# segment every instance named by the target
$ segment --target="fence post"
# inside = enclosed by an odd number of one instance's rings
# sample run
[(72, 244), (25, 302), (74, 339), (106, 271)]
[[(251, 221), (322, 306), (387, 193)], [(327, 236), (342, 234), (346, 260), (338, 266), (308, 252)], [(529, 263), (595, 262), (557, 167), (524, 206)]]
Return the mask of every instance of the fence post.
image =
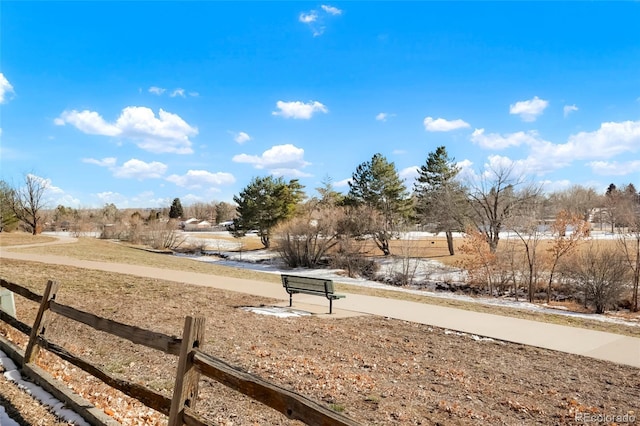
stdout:
[(23, 364), (28, 364), (36, 359), (40, 348), (37, 342), (37, 338), (41, 336), (44, 337), (49, 320), (48, 309), (49, 311), (49, 302), (55, 299), (59, 285), (57, 281), (48, 280), (39, 309), (36, 316), (27, 347), (26, 346), (24, 357)]
[(169, 417), (168, 426), (182, 426), (184, 409), (186, 406), (194, 410), (197, 397), (199, 377), (200, 375), (193, 364), (194, 349), (199, 348), (204, 342), (205, 319), (201, 317), (197, 318), (186, 316), (178, 364)]

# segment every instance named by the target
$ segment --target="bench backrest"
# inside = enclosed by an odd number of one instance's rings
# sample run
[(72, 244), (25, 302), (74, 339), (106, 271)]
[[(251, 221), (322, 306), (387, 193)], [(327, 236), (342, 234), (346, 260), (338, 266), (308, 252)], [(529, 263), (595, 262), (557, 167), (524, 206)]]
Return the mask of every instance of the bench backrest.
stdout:
[(288, 288), (312, 291), (323, 292), (329, 294), (334, 294), (334, 289), (332, 280), (317, 278), (303, 277), (291, 275), (281, 275), (283, 286)]

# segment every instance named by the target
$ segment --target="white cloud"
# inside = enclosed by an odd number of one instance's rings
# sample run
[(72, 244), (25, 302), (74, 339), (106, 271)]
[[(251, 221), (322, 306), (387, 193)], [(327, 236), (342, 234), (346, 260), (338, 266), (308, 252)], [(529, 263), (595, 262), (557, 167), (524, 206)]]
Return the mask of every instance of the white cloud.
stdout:
[[(178, 97), (186, 98), (187, 96), (194, 97), (198, 97), (199, 93), (195, 91), (188, 92), (182, 88), (177, 88), (167, 93), (171, 97)], [(147, 90), (151, 93), (159, 96), (164, 94), (167, 90), (167, 89), (155, 86), (152, 86)]]
[(116, 126), (108, 123), (96, 112), (86, 110), (80, 111), (73, 110), (71, 111), (64, 111), (59, 118), (54, 119), (54, 124), (61, 126), (67, 124), (71, 124), (79, 130), (87, 134), (110, 136), (117, 136), (121, 134), (122, 130)]
[(463, 182), (474, 182), (474, 185), (478, 184), (485, 179), (489, 182), (493, 181), (496, 176), (496, 172), (502, 170), (510, 170), (510, 176), (518, 182), (523, 181), (529, 176), (536, 174), (540, 174), (531, 164), (529, 160), (514, 160), (506, 156), (494, 155), (490, 155), (480, 169), (476, 170), (473, 163), (469, 160), (465, 160), (457, 163), (457, 165), (460, 169), (457, 179)]
[(0, 104), (5, 103), (8, 101), (8, 95), (11, 94), (15, 94), (14, 89), (13, 87), (4, 75), (3, 73), (0, 73)]
[(100, 200), (102, 204), (108, 204), (112, 203), (116, 205), (121, 205), (126, 202), (126, 198), (121, 194), (116, 192), (106, 191), (104, 192), (96, 193), (95, 196)]
[(177, 88), (172, 91), (169, 96), (171, 97), (175, 97), (179, 96), (184, 98), (185, 96), (185, 90), (181, 88)]
[(166, 90), (165, 88), (161, 88), (156, 86), (151, 86), (148, 90), (150, 93), (158, 95), (158, 96), (163, 94)]
[(240, 131), (242, 132), (232, 133), (234, 136), (234, 141), (240, 144), (242, 144), (251, 140), (253, 139), (245, 132)]
[(401, 179), (405, 180), (405, 184), (408, 189), (411, 189), (415, 180), (416, 180), (419, 175), (419, 166), (410, 166), (399, 171), (398, 175)]
[(388, 118), (394, 117), (397, 114), (389, 113), (382, 112), (378, 114), (377, 114), (375, 118), (378, 121), (386, 122)]
[(340, 15), (342, 14), (342, 10), (336, 7), (327, 5), (321, 5), (321, 10), (320, 14), (317, 10), (311, 10), (308, 12), (303, 12), (298, 15), (298, 21), (308, 26), (315, 38), (323, 34), (326, 28), (324, 24), (325, 19)]
[(566, 117), (571, 113), (579, 110), (579, 109), (575, 104), (573, 105), (565, 105), (563, 108), (564, 117)]
[(472, 182), (477, 181), (477, 175), (474, 168), (474, 163), (467, 159), (459, 161), (455, 164), (460, 170), (457, 176), (457, 180), (464, 182)]
[(336, 182), (334, 183), (334, 187), (339, 188), (348, 187), (349, 184), (352, 180), (352, 178), (348, 178)]
[(397, 155), (402, 155), (407, 154), (407, 152), (406, 150), (398, 149), (394, 149), (392, 152), (392, 154)]
[(143, 191), (142, 193), (138, 194), (130, 199), (131, 205), (134, 206), (155, 206), (160, 208), (165, 207), (171, 204), (173, 198), (168, 198), (156, 197), (153, 191)]
[(318, 17), (317, 12), (312, 10), (313, 11), (311, 11), (307, 13), (302, 12), (299, 16), (299, 21), (306, 24), (309, 24), (316, 21)]
[(589, 166), (595, 174), (607, 176), (624, 176), (640, 172), (640, 160), (634, 160), (632, 161), (622, 162), (612, 161), (614, 162), (599, 161), (595, 161), (588, 163)]
[(100, 160), (91, 158), (86, 158), (82, 159), (82, 162), (90, 164), (94, 164), (103, 167), (113, 167), (117, 164), (117, 159), (114, 157), (107, 157)]
[(139, 180), (161, 178), (167, 170), (167, 165), (159, 162), (153, 162), (149, 163), (136, 159), (132, 159), (125, 162), (121, 167), (113, 167), (114, 177), (123, 178), (134, 178)]
[(119, 193), (107, 191), (106, 192), (96, 193), (92, 195), (100, 201), (101, 206), (112, 203), (119, 208), (128, 208), (132, 207), (136, 208), (142, 206), (156, 206), (157, 208), (161, 208), (171, 204), (172, 200), (171, 198), (163, 198), (155, 197), (154, 191), (144, 191), (131, 197), (127, 197)]
[(535, 131), (525, 132), (518, 132), (504, 135), (493, 133), (485, 134), (485, 129), (475, 129), (471, 136), (471, 141), (477, 144), (483, 148), (492, 149), (504, 149), (512, 146), (531, 145), (541, 141), (538, 135)]
[(205, 201), (205, 197), (201, 195), (197, 194), (192, 194), (190, 193), (186, 195), (182, 197), (181, 196), (182, 203), (187, 205)]
[(331, 15), (341, 15), (343, 11), (335, 7), (327, 5), (321, 5), (321, 8), (326, 12)]
[(304, 160), (304, 149), (295, 146), (291, 144), (276, 145), (267, 150), (260, 156), (244, 154), (240, 154), (233, 157), (232, 161), (240, 163), (252, 164), (257, 169), (266, 169), (277, 175), (310, 176), (299, 170), (311, 164)]
[(576, 183), (567, 179), (562, 180), (553, 181), (549, 180), (541, 180), (540, 183), (544, 192), (547, 193), (551, 193), (566, 190)]
[(487, 163), (485, 163), (485, 173), (492, 171), (502, 170), (511, 168), (515, 166), (515, 161), (506, 156), (494, 155), (490, 155), (487, 159)]
[(277, 176), (286, 176), (292, 178), (299, 178), (312, 177), (313, 175), (301, 171), (297, 169), (279, 168), (269, 170), (272, 175)]
[(93, 164), (107, 168), (112, 172), (114, 177), (123, 178), (134, 178), (140, 180), (154, 178), (161, 178), (167, 170), (167, 165), (159, 162), (155, 162), (147, 163), (137, 159), (132, 159), (126, 162), (121, 166), (117, 166), (117, 159), (114, 157), (106, 157), (102, 159), (86, 158), (82, 159), (82, 162), (89, 164)]
[(532, 122), (536, 120), (538, 116), (542, 114), (549, 104), (547, 100), (543, 100), (536, 96), (534, 98), (530, 100), (523, 101), (519, 101), (514, 104), (510, 105), (510, 114), (519, 115), (522, 120), (526, 122)]
[(551, 147), (549, 154), (554, 155), (564, 155), (578, 159), (596, 159), (611, 158), (617, 155), (627, 152), (638, 152), (640, 149), (640, 121), (625, 121), (623, 122), (608, 122), (602, 123), (599, 129), (591, 132), (582, 132), (570, 136), (567, 144), (557, 145)]
[(467, 128), (471, 126), (466, 122), (460, 119), (452, 120), (451, 121), (441, 118), (435, 119), (431, 117), (426, 117), (423, 122), (426, 130), (433, 132), (445, 132), (463, 128)]
[(79, 112), (75, 110), (64, 112), (53, 122), (57, 125), (71, 124), (84, 133), (107, 136), (116, 136), (135, 141), (136, 145), (142, 149), (155, 153), (164, 153), (187, 154), (193, 153), (189, 137), (199, 134), (197, 128), (191, 126), (179, 116), (160, 109), (157, 117), (149, 107), (125, 107), (115, 123), (108, 123), (96, 112), (86, 110)]
[[(589, 132), (582, 132), (569, 136), (567, 142), (558, 144), (543, 139), (535, 132), (519, 132), (505, 135), (493, 134), (484, 134), (484, 129), (477, 129), (471, 137), (472, 141), (485, 148), (498, 149), (514, 146), (528, 145), (530, 154), (524, 159), (513, 162), (515, 166), (526, 171), (529, 175), (536, 174), (540, 175), (567, 166), (576, 161), (585, 160), (594, 160), (590, 167), (603, 174), (613, 172), (609, 163), (605, 163), (606, 159), (611, 159), (619, 155), (630, 153), (636, 153), (640, 151), (640, 121), (627, 121), (623, 122), (610, 122), (602, 123), (599, 129)], [(633, 167), (635, 163), (622, 163), (621, 167), (628, 164)]]
[(205, 170), (190, 170), (184, 175), (171, 175), (165, 179), (181, 187), (194, 188), (198, 188), (214, 186), (226, 185), (234, 183), (236, 180), (232, 174), (224, 172), (211, 173)]
[(278, 101), (276, 105), (280, 111), (273, 111), (271, 115), (281, 116), (285, 118), (304, 119), (309, 119), (317, 112), (327, 113), (328, 109), (322, 103), (315, 101), (311, 101), (307, 103), (304, 103), (300, 101), (294, 101), (290, 102)]

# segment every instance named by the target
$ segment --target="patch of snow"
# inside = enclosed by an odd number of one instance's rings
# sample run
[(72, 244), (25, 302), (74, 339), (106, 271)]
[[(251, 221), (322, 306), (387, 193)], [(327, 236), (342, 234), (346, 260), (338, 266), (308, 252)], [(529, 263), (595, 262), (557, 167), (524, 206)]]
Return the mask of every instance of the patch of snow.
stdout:
[(264, 306), (258, 307), (241, 307), (241, 309), (258, 314), (275, 316), (280, 318), (295, 317), (307, 316), (311, 315), (311, 313), (304, 311), (293, 309), (286, 307)]
[[(23, 379), (15, 364), (4, 352), (0, 351), (0, 363), (6, 370), (4, 375), (8, 380), (13, 382), (21, 389), (25, 391), (42, 404), (49, 407), (51, 412), (68, 423), (81, 426), (91, 426), (80, 416), (71, 410), (64, 408), (65, 404), (57, 399), (52, 395), (37, 385)], [(5, 419), (3, 416), (4, 409), (0, 416), (0, 425), (5, 426)], [(6, 424), (11, 425), (10, 421), (14, 421), (7, 417)]]
[(479, 341), (496, 342), (496, 340), (491, 338), (485, 337), (481, 337), (477, 335), (473, 334), (471, 336), (472, 340)]
[[(636, 321), (617, 318), (609, 314), (603, 315), (573, 312), (563, 307), (551, 306), (519, 301), (506, 297), (477, 297), (457, 293), (429, 290), (415, 286), (395, 286), (362, 278), (345, 277), (343, 269), (326, 269), (288, 268), (282, 261), (277, 253), (267, 250), (256, 250), (244, 252), (220, 252), (221, 257), (211, 256), (188, 256), (196, 261), (215, 263), (220, 265), (253, 270), (275, 274), (297, 274), (311, 277), (331, 279), (336, 282), (357, 286), (453, 300), (519, 309), (549, 314), (563, 315), (623, 325), (640, 327), (640, 321)], [(411, 259), (417, 263), (414, 282), (444, 282), (459, 283), (464, 282), (466, 274), (463, 270), (447, 266), (436, 260), (430, 259)], [(399, 270), (402, 259), (385, 258), (380, 260), (380, 272), (388, 276)]]
[(16, 422), (8, 416), (3, 406), (0, 406), (0, 425), (5, 426), (21, 426)]

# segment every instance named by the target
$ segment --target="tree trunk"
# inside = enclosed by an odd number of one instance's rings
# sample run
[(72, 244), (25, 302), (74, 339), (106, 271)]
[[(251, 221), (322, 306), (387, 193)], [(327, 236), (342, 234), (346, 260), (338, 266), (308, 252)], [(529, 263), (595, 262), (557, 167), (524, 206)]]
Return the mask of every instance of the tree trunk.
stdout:
[(449, 252), (450, 255), (453, 256), (455, 254), (454, 249), (452, 232), (450, 231), (446, 231), (445, 234), (446, 234), (447, 244)]
[(384, 255), (384, 256), (388, 256), (391, 254), (389, 246), (389, 241), (385, 241), (380, 245), (382, 246), (381, 249)]
[(633, 292), (632, 296), (631, 296), (633, 300), (631, 304), (632, 304), (632, 308), (633, 312), (638, 312), (638, 287), (640, 287), (640, 240), (636, 239), (636, 266), (633, 272)]
[[(637, 313), (639, 309), (638, 304), (638, 294), (640, 283), (640, 279), (639, 272), (637, 269), (634, 273), (633, 281), (632, 300), (632, 311)], [(638, 262), (635, 263), (638, 264)]]
[(496, 233), (496, 235), (491, 237), (488, 242), (490, 248), (490, 252), (495, 254), (496, 253), (498, 244), (499, 238)]

